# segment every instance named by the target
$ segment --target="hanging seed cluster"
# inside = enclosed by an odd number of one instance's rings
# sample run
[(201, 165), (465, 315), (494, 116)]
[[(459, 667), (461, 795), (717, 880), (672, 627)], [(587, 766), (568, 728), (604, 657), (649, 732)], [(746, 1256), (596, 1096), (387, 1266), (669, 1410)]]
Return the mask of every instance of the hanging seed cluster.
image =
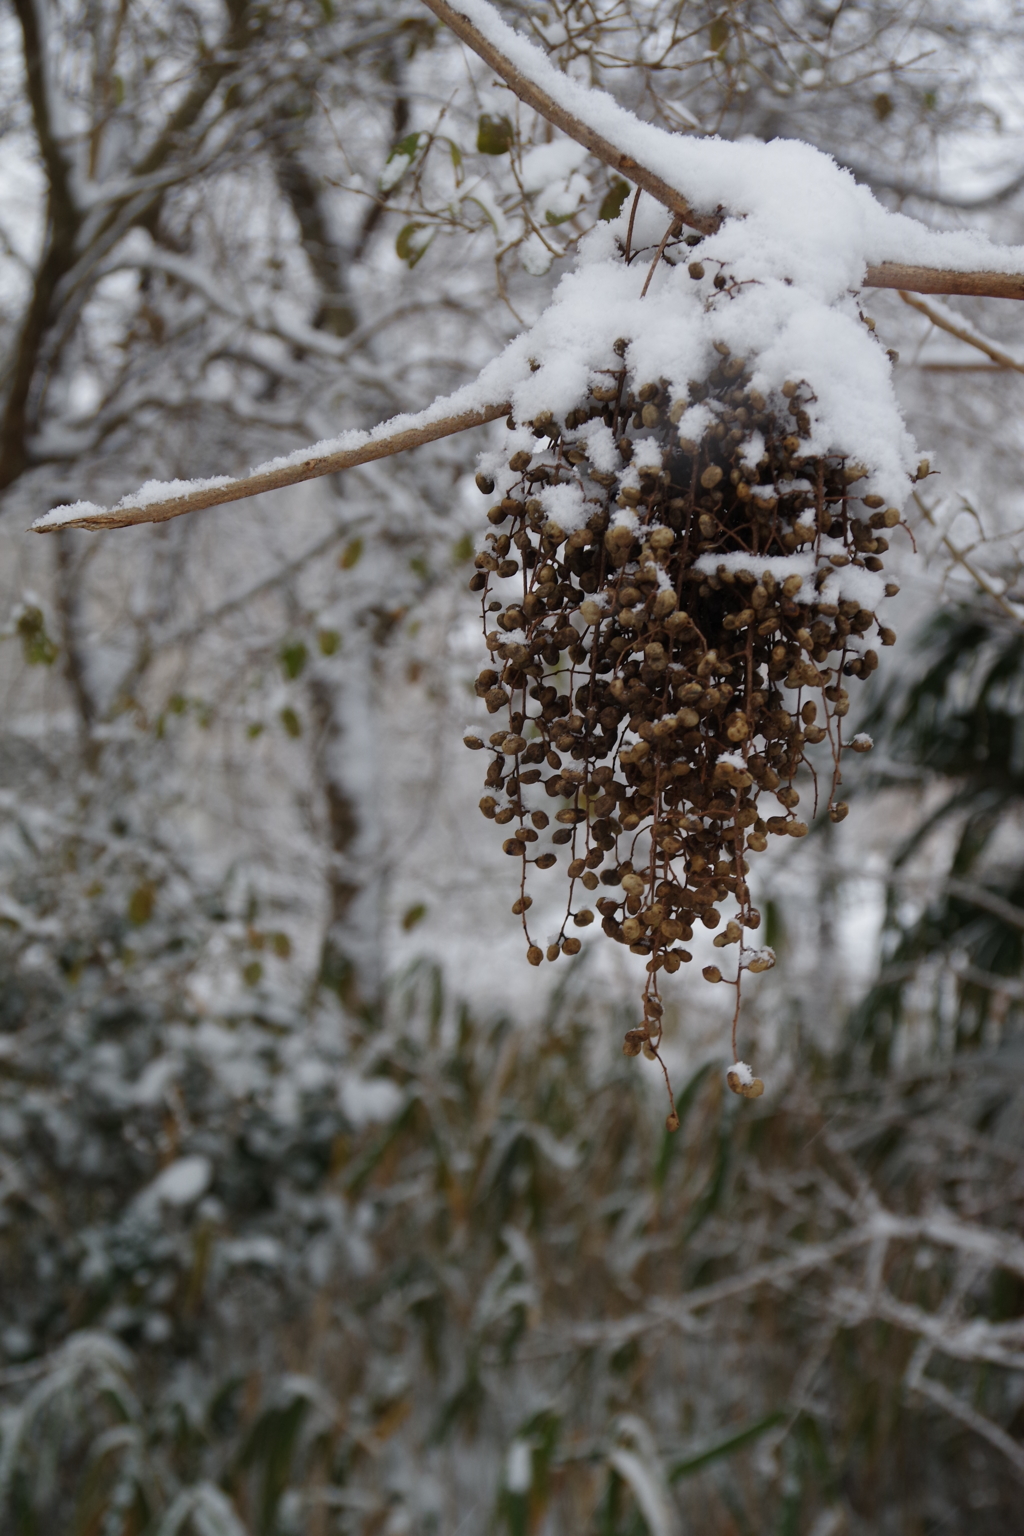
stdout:
[[(878, 572), (899, 512), (856, 490), (866, 471), (840, 457), (808, 456), (808, 389), (792, 382), (770, 403), (750, 387), (746, 362), (721, 345), (715, 370), (673, 405), (663, 381), (631, 388), (626, 366), (614, 368), (562, 422), (544, 415), (530, 423), (535, 447), (509, 459), (516, 482), (487, 515), (492, 526), (470, 585), (481, 597), (489, 661), (475, 685), (496, 725), (488, 740), (465, 738), (488, 757), (481, 811), (503, 831), (505, 853), (520, 866), (519, 894), (512, 909), (522, 920), (532, 965), (580, 951), (579, 932), (598, 921), (608, 937), (647, 959), (643, 1021), (625, 1037), (624, 1052), (657, 1056), (662, 1027), (658, 978), (692, 961), (687, 945), (699, 925), (716, 931), (715, 946), (735, 950), (736, 1014), (741, 973), (768, 969), (774, 957), (750, 940), (762, 920), (750, 898), (748, 855), (765, 849), (771, 836), (801, 838), (809, 831), (795, 782), (810, 745), (827, 742), (832, 760), (823, 797), (834, 822), (848, 811), (837, 799), (849, 679), (868, 677), (894, 635), (858, 597), (838, 595), (859, 582), (853, 571)], [(530, 876), (559, 864), (566, 878), (568, 899), (560, 930), (545, 948), (530, 927)], [(585, 520), (567, 531), (554, 519), (546, 487), (579, 486)], [(587, 454), (595, 421), (610, 428), (622, 468), (599, 470)], [(705, 402), (713, 422), (697, 442), (679, 436), (679, 419), (694, 402)], [(763, 1085), (740, 1074), (734, 1090), (755, 1097)], [(709, 983), (725, 980), (718, 966), (702, 971)], [(477, 485), (487, 495), (495, 483), (481, 473)], [(860, 578), (860, 592), (882, 588)]]

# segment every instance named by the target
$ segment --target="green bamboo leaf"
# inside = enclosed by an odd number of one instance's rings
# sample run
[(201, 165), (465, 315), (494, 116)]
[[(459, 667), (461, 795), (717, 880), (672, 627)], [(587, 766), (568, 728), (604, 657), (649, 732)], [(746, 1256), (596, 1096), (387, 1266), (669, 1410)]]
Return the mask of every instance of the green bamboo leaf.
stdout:
[(722, 1440), (705, 1451), (677, 1463), (668, 1471), (668, 1481), (674, 1482), (690, 1476), (710, 1465), (731, 1455), (747, 1446), (784, 1420), (787, 1415), (782, 1411), (776, 1411)]
[(705, 1080), (713, 1068), (710, 1062), (700, 1067), (683, 1089), (677, 1098), (675, 1107), (679, 1122), (679, 1128), (674, 1132), (664, 1131), (654, 1174), (655, 1187), (659, 1190), (663, 1188), (674, 1149), (680, 1142), (680, 1132)]
[(724, 1191), (729, 1164), (730, 1138), (726, 1126), (722, 1124), (719, 1133), (714, 1167), (708, 1181), (694, 1206), (684, 1231), (684, 1239), (688, 1241), (718, 1206)]

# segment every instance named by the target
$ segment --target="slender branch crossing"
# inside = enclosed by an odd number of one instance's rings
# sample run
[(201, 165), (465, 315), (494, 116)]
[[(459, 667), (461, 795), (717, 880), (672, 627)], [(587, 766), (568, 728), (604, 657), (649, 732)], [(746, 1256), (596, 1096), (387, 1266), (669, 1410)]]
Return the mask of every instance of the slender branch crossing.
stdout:
[(903, 302), (923, 315), (935, 326), (980, 351), (1000, 367), (1024, 373), (1024, 365), (1019, 361), (967, 327), (957, 323), (939, 312), (932, 306), (919, 299), (912, 297), (907, 291), (901, 291), (900, 296)]

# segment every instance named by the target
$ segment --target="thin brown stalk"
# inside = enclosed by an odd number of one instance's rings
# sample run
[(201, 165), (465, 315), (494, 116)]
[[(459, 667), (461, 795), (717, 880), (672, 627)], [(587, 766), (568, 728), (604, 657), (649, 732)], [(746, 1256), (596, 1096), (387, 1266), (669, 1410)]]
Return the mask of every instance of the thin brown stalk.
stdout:
[(964, 325), (958, 324), (935, 310), (932, 306), (920, 299), (912, 297), (909, 292), (901, 291), (900, 296), (903, 302), (926, 317), (935, 326), (980, 351), (1003, 369), (1008, 369), (1024, 373), (1024, 364), (999, 348), (987, 339)]
[[(956, 547), (946, 534), (941, 533), (941, 540), (956, 563), (960, 564), (980, 587), (996, 604), (1005, 615), (1010, 618), (1017, 627), (1022, 627), (1021, 615), (1006, 599), (979, 567), (972, 562), (967, 553)], [(934, 528), (938, 528), (931, 510), (915, 490), (913, 498), (924, 517)]]

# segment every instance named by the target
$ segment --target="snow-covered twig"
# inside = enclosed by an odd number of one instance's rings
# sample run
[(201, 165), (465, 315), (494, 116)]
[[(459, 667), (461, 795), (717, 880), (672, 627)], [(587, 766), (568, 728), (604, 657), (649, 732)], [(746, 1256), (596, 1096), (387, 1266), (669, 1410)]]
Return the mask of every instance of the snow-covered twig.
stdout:
[(1016, 1441), (999, 1426), (942, 1384), (926, 1374), (926, 1367), (933, 1351), (930, 1341), (922, 1340), (913, 1357), (905, 1379), (907, 1388), (929, 1399), (959, 1421), (976, 1432), (1002, 1453), (1020, 1475), (1024, 1477), (1024, 1452)]
[[(726, 216), (722, 202), (712, 211), (699, 211), (669, 178), (653, 168), (658, 161), (668, 171), (665, 151), (702, 141), (674, 137), (651, 124), (642, 123), (605, 93), (586, 89), (562, 74), (534, 45), (507, 26), (485, 0), (423, 0), (425, 4), (531, 108), (656, 199), (688, 225), (706, 235), (717, 231)], [(867, 264), (863, 286), (892, 288), (920, 293), (939, 293), (1024, 299), (1024, 273), (954, 269), (894, 260)]]
[(331, 442), (315, 445), (319, 451), (300, 450), (297, 454), (274, 460), (242, 477), (221, 477), (185, 482), (150, 482), (109, 510), (84, 501), (53, 509), (31, 524), (33, 532), (50, 532), (69, 527), (95, 530), (166, 521), (183, 514), (239, 500), (388, 457), (508, 415), (510, 403), (481, 404), (451, 415), (438, 414), (447, 402), (442, 400), (415, 416), (400, 417), (369, 432), (350, 432)]

